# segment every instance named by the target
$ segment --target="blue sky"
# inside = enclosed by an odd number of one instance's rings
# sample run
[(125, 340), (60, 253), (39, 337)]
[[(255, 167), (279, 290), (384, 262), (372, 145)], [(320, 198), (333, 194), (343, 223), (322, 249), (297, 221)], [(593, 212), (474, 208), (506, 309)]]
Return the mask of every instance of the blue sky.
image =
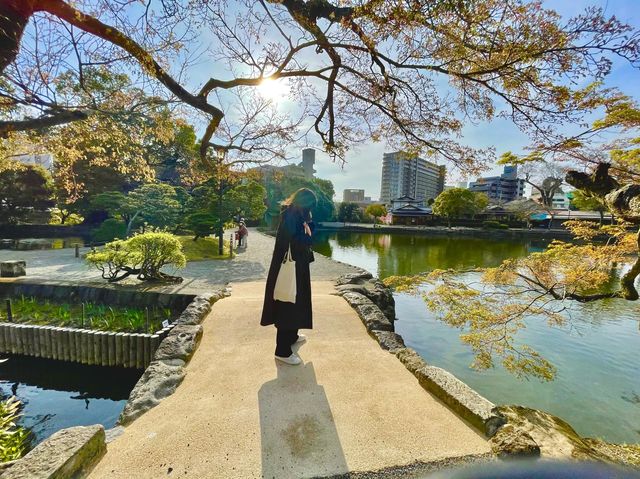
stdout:
[[(347, 188), (364, 188), (367, 196), (377, 199), (380, 193), (380, 181), (383, 153), (390, 150), (383, 144), (370, 143), (351, 150), (346, 155), (347, 164), (343, 167), (331, 162), (328, 156), (319, 152), (316, 156), (316, 168), (318, 176), (332, 181), (336, 191), (336, 200), (342, 200), (342, 191)], [(499, 119), (492, 122), (475, 125), (467, 125), (464, 129), (463, 141), (471, 146), (478, 147), (495, 146), (498, 155), (506, 151), (521, 153), (528, 143), (527, 137), (506, 120)], [(640, 0), (620, 0), (596, 1), (576, 0), (551, 0), (545, 2), (545, 6), (555, 9), (563, 16), (572, 16), (580, 12), (587, 6), (596, 5), (604, 7), (608, 15), (614, 15), (623, 21), (640, 28)], [(640, 99), (640, 71), (618, 60), (606, 81), (607, 86), (616, 86), (628, 95)], [(452, 172), (448, 180), (452, 183), (461, 179), (459, 172)], [(489, 173), (501, 171), (501, 167), (494, 167)]]

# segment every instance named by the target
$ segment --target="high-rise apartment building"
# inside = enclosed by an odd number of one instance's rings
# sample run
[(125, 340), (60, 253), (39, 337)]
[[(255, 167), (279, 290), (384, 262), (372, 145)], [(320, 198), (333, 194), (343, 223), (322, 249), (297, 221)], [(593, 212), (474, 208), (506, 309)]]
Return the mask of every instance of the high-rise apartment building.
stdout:
[(490, 199), (502, 202), (509, 202), (523, 197), (524, 191), (524, 180), (517, 177), (517, 165), (505, 165), (503, 172), (500, 176), (478, 178), (476, 182), (470, 182), (469, 187), (470, 191), (485, 193)]
[(426, 203), (430, 199), (435, 199), (444, 189), (446, 170), (445, 165), (438, 165), (418, 157), (412, 157), (403, 152), (384, 153), (383, 160), (380, 201), (390, 206), (394, 199), (407, 196)]

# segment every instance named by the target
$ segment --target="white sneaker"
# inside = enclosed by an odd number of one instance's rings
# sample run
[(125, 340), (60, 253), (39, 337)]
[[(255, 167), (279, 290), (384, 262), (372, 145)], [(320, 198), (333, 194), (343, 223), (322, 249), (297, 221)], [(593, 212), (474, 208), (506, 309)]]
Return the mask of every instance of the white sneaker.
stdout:
[(275, 359), (290, 365), (297, 365), (301, 363), (302, 361), (300, 357), (297, 354), (293, 353), (288, 357), (275, 356)]
[(294, 344), (306, 342), (307, 341), (307, 337), (303, 334), (298, 334), (298, 338)]

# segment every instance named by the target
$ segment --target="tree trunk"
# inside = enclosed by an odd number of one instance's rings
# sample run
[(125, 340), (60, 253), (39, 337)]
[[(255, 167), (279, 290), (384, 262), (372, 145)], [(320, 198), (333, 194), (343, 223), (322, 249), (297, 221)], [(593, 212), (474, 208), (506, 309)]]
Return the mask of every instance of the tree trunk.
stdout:
[(0, 4), (0, 72), (3, 72), (10, 63), (14, 61), (19, 51), (20, 44), (24, 31), (29, 20), (34, 11), (34, 4), (33, 0), (3, 0)]
[(127, 225), (126, 234), (125, 232), (125, 237), (129, 237), (130, 236), (134, 221), (138, 216), (140, 212), (141, 211), (137, 211), (131, 218), (128, 222)]
[[(639, 295), (637, 290), (635, 287), (635, 280), (640, 274), (640, 256), (638, 256), (631, 268), (621, 279), (622, 294), (625, 299), (635, 301), (639, 299)], [(640, 254), (640, 228), (637, 234), (637, 242), (639, 254)]]
[(218, 232), (218, 252), (219, 256), (223, 256), (224, 252), (224, 221), (222, 217), (223, 195), (222, 181), (223, 180), (219, 179), (218, 190), (218, 196), (217, 200), (218, 204), (218, 219), (219, 223)]

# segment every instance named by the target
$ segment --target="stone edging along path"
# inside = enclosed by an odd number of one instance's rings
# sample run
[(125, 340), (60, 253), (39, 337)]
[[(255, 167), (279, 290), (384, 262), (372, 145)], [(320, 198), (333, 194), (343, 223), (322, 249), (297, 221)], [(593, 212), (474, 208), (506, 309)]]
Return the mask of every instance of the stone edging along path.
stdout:
[[(153, 359), (133, 389), (118, 422), (120, 426), (128, 424), (147, 411), (154, 407), (164, 398), (172, 394), (180, 384), (185, 376), (184, 367), (196, 350), (202, 334), (201, 323), (210, 311), (213, 303), (230, 294), (228, 288), (211, 293), (201, 294), (194, 297), (175, 322), (169, 333), (162, 341), (155, 352)], [(118, 426), (105, 432), (102, 425), (85, 426), (67, 428), (59, 431), (38, 445), (24, 457), (5, 466), (0, 471), (0, 476), (13, 479), (42, 478), (59, 478), (84, 477), (101, 458), (106, 450), (105, 440), (117, 436), (122, 428)]]
[(174, 393), (184, 378), (185, 374), (184, 369), (198, 347), (203, 331), (201, 324), (210, 311), (213, 303), (229, 295), (231, 291), (227, 288), (213, 293), (208, 293), (197, 295), (176, 320), (173, 327), (167, 336), (160, 344), (151, 362), (132, 390), (118, 421), (119, 425), (125, 425), (130, 423), (145, 412), (154, 407), (164, 398)]
[(370, 272), (363, 271), (359, 273), (346, 275), (338, 279), (336, 289), (358, 314), (370, 335), (377, 341), (382, 348), (395, 355), (418, 380), (422, 387), (434, 395), (486, 436), (490, 438), (505, 421), (493, 412), (495, 405), (447, 371), (427, 364), (414, 349), (406, 347), (401, 336), (394, 332), (393, 321), (383, 312), (378, 303), (384, 294), (381, 290), (387, 289), (387, 296), (392, 294), (380, 281), (373, 278)]
[(426, 363), (416, 351), (406, 346), (401, 336), (394, 331), (394, 302), (391, 290), (365, 270), (358, 268), (360, 272), (341, 276), (336, 283), (337, 294), (341, 295), (358, 314), (369, 334), (379, 343), (380, 347), (395, 355), (416, 378), (421, 386), (440, 400), (461, 417), (490, 439), (493, 453), (502, 458), (526, 456), (565, 459), (592, 460), (629, 466), (640, 467), (640, 445), (613, 444), (597, 439), (581, 437), (570, 425), (561, 419), (543, 411), (520, 406), (497, 406), (485, 398), (472, 388), (447, 371)]

